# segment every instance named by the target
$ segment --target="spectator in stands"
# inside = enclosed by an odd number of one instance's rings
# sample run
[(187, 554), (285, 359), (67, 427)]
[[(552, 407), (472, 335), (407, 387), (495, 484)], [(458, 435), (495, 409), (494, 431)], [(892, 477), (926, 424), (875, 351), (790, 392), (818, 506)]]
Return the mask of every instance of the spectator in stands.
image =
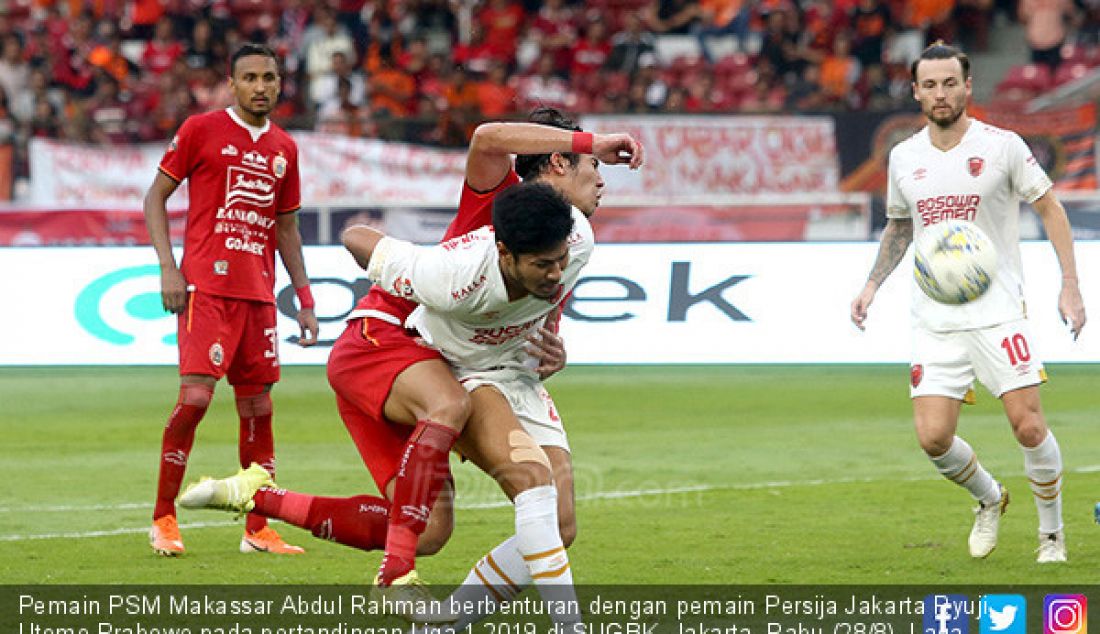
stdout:
[(745, 40), (749, 33), (749, 26), (752, 15), (752, 3), (746, 0), (699, 0), (699, 28), (697, 33), (703, 58), (713, 64), (716, 60), (707, 39), (714, 37), (735, 36), (738, 40), (739, 46), (743, 49)]
[(506, 61), (510, 65), (514, 63), (519, 35), (527, 16), (521, 4), (512, 0), (489, 0), (488, 4), (477, 15), (476, 20), (484, 30), (485, 39), (496, 58)]
[(387, 50), (380, 53), (378, 69), (370, 74), (368, 79), (371, 111), (376, 115), (387, 118), (402, 117), (407, 115), (411, 110), (410, 105), (416, 103), (415, 82), (408, 73), (396, 66), (391, 54)]
[(53, 68), (54, 74), (53, 80), (62, 85), (76, 97), (90, 97), (95, 91), (93, 68), (89, 62), (89, 58), (96, 44), (92, 38), (92, 21), (87, 15), (81, 15), (74, 19), (56, 49), (58, 53), (54, 60)]
[(196, 70), (212, 66), (217, 66), (226, 61), (217, 57), (214, 45), (215, 41), (212, 24), (206, 20), (199, 20), (194, 25), (191, 32), (191, 41), (183, 56), (188, 68)]
[(645, 30), (642, 20), (637, 14), (631, 12), (624, 15), (623, 20), (623, 29), (612, 37), (612, 49), (606, 64), (606, 70), (613, 72), (621, 72), (633, 75), (639, 67), (639, 62), (643, 56), (655, 56), (655, 50), (656, 39), (653, 33)]
[(821, 83), (821, 76), (820, 67), (815, 64), (807, 64), (798, 78), (788, 92), (784, 106), (786, 110), (809, 111), (822, 110), (825, 101)]
[(123, 54), (121, 37), (115, 33), (106, 44), (97, 45), (89, 55), (89, 62), (95, 67), (101, 70), (115, 81), (122, 92), (129, 89), (131, 80), (141, 72), (138, 66), (132, 62)]
[(776, 10), (765, 15), (765, 29), (759, 58), (767, 61), (783, 81), (791, 83), (800, 75), (805, 63), (799, 51), (798, 31), (788, 29), (787, 10)]
[(643, 19), (647, 28), (659, 34), (687, 34), (693, 31), (698, 25), (701, 13), (698, 0), (653, 0), (644, 8)]
[(774, 71), (771, 71), (771, 76), (761, 72), (757, 80), (752, 85), (750, 92), (742, 98), (738, 106), (741, 111), (752, 113), (777, 113), (782, 111), (785, 105), (787, 95), (784, 86), (779, 82), (775, 82)]
[[(31, 68), (23, 56), (23, 46), (19, 38), (15, 35), (9, 35), (4, 37), (0, 47), (0, 88), (9, 99), (9, 105), (21, 95), (28, 92), (30, 82)], [(29, 118), (30, 112), (25, 112), (24, 121)], [(13, 104), (12, 111), (16, 109)]]
[(349, 60), (357, 60), (354, 44), (347, 29), (337, 21), (335, 13), (324, 5), (316, 9), (314, 16), (315, 21), (306, 31), (303, 36), (301, 56), (305, 61), (305, 69), (310, 80), (332, 71), (332, 54), (338, 51), (343, 52)]
[(120, 85), (114, 78), (104, 74), (96, 79), (97, 91), (88, 104), (87, 114), (91, 121), (91, 131), (92, 139), (99, 144), (110, 145), (126, 144), (132, 140), (129, 134), (128, 123), (130, 116), (127, 106), (120, 98)]
[(644, 86), (644, 102), (647, 109), (653, 111), (662, 109), (669, 94), (669, 86), (662, 77), (654, 59), (650, 58), (644, 58), (635, 79)]
[(477, 84), (471, 80), (463, 67), (459, 65), (453, 68), (444, 95), (446, 103), (444, 114), (442, 134), (442, 142), (446, 145), (464, 145), (472, 135), (473, 130), (480, 121), (480, 104)]
[(409, 11), (417, 26), (419, 35), (429, 41), (441, 42), (439, 49), (449, 48), (458, 41), (458, 19), (447, 0), (412, 0), (409, 4)]
[(229, 86), (225, 79), (225, 72), (212, 67), (207, 67), (197, 72), (199, 80), (191, 86), (191, 93), (199, 111), (206, 111), (225, 108), (233, 104), (233, 96)]
[(47, 100), (35, 101), (33, 116), (29, 119), (28, 132), (28, 137), (53, 138), (57, 138), (59, 134), (59, 129), (57, 112), (54, 106)]
[(922, 33), (925, 42), (940, 39), (949, 42), (954, 40), (955, 29), (952, 20), (956, 0), (906, 0), (905, 4), (906, 24)]
[(891, 26), (891, 18), (889, 10), (880, 0), (860, 0), (852, 10), (849, 17), (853, 36), (852, 52), (864, 67), (869, 67), (883, 62), (883, 47), (886, 37), (890, 34)]
[(331, 70), (312, 79), (309, 86), (311, 103), (317, 107), (326, 102), (338, 100), (339, 85), (341, 81), (347, 81), (350, 87), (348, 98), (351, 103), (358, 107), (366, 103), (366, 79), (361, 71), (353, 67), (345, 52), (339, 50), (332, 53)]
[(1081, 17), (1078, 29), (1078, 43), (1094, 47), (1100, 44), (1100, 0), (1078, 0), (1077, 3), (1081, 11)]
[(534, 73), (519, 78), (516, 83), (517, 97), (519, 101), (521, 110), (528, 111), (540, 106), (544, 106), (559, 109), (568, 109), (575, 100), (575, 96), (572, 92), (567, 82), (554, 72), (554, 59), (548, 55), (537, 60)]
[(856, 82), (861, 76), (862, 70), (859, 60), (850, 53), (850, 37), (847, 31), (839, 31), (834, 38), (832, 52), (823, 59), (820, 66), (820, 80), (824, 101), (833, 105), (843, 105), (849, 97)]
[(353, 83), (347, 77), (338, 77), (336, 94), (320, 104), (317, 113), (317, 129), (320, 131), (354, 137), (362, 136), (364, 129), (363, 122), (366, 114), (361, 103), (357, 103), (351, 98), (354, 91)]
[(988, 35), (994, 9), (994, 0), (958, 0), (953, 21), (958, 25), (961, 38), (967, 45), (968, 49), (976, 51), (984, 51), (988, 49)]
[(497, 47), (490, 45), (486, 38), (485, 30), (479, 23), (473, 23), (471, 27), (469, 42), (455, 47), (452, 60), (456, 64), (464, 66), (470, 73), (485, 74), (495, 62), (502, 62), (511, 67), (512, 60), (497, 53)]
[(611, 44), (607, 37), (606, 27), (602, 19), (596, 18), (588, 21), (584, 29), (584, 37), (574, 45), (571, 52), (570, 75), (575, 77), (589, 75), (597, 72), (607, 63), (611, 50)]
[(1031, 59), (1032, 63), (1045, 64), (1055, 71), (1061, 60), (1061, 48), (1067, 37), (1069, 26), (1078, 19), (1078, 14), (1072, 0), (1020, 0), (1017, 8), (1019, 20), (1024, 24), (1027, 42), (1031, 50)]
[(572, 7), (566, 4), (565, 0), (546, 0), (533, 18), (527, 31), (528, 43), (527, 49), (532, 53), (531, 58), (517, 60), (523, 69), (540, 56), (550, 56), (555, 59), (555, 71), (564, 72), (571, 63), (571, 52), (578, 38), (576, 13)]
[(152, 39), (146, 44), (141, 59), (143, 68), (154, 75), (160, 75), (170, 69), (176, 60), (184, 53), (182, 44), (174, 37), (172, 21), (166, 17), (162, 17), (156, 24)]
[(515, 87), (509, 84), (507, 70), (503, 63), (497, 62), (490, 70), (486, 78), (478, 84), (478, 100), (481, 116), (485, 119), (492, 120), (501, 119), (516, 111), (517, 93)]
[(132, 0), (126, 4), (129, 11), (128, 21), (131, 25), (129, 32), (129, 36), (136, 39), (147, 40), (153, 36), (157, 22), (165, 15), (165, 7), (166, 3), (161, 0)]

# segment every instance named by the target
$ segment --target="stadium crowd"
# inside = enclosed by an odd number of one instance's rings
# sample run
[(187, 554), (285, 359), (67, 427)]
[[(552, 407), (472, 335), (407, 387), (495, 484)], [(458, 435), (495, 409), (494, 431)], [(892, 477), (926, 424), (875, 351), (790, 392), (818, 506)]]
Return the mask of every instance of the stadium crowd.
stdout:
[[(558, 0), (11, 0), (0, 15), (0, 141), (15, 144), (17, 173), (25, 171), (27, 138), (38, 136), (105, 145), (167, 139), (189, 114), (226, 105), (231, 97), (225, 81), (228, 54), (244, 40), (270, 43), (284, 59), (283, 98), (273, 118), (285, 126), (437, 144), (462, 144), (479, 120), (508, 117), (542, 103), (576, 112), (654, 113), (758, 112), (889, 109), (911, 105), (907, 64), (931, 38), (959, 39), (970, 48), (984, 48), (995, 10), (1026, 21), (1030, 0), (951, 0)], [(1064, 0), (1074, 26), (1095, 35), (1100, 24), (1100, 1)], [(1041, 18), (1039, 31), (1070, 20)], [(1067, 36), (1047, 33), (1060, 45)]]

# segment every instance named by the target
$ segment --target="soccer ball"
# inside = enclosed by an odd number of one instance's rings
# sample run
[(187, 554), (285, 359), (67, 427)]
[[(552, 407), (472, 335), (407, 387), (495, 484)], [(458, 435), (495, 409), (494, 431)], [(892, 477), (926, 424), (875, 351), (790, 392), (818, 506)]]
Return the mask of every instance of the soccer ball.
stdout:
[(972, 302), (986, 292), (992, 283), (997, 264), (997, 254), (992, 241), (973, 223), (960, 220), (949, 220), (927, 227), (914, 245), (914, 274), (917, 285), (932, 299), (940, 303), (956, 305)]

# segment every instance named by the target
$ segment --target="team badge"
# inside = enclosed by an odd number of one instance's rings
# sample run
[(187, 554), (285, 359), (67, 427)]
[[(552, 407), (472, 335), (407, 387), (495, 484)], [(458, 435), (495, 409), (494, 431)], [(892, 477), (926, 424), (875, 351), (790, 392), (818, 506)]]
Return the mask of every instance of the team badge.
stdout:
[(969, 172), (972, 177), (978, 177), (982, 172), (984, 168), (984, 159), (980, 157), (970, 157), (968, 160), (968, 168)]
[(913, 180), (923, 180), (927, 175), (927, 169), (922, 167), (917, 169), (913, 173)]
[(911, 367), (911, 384), (914, 388), (918, 387), (921, 382), (923, 378), (923, 366), (920, 364), (916, 364)]
[(227, 260), (218, 260), (213, 263), (213, 270), (214, 274), (221, 276), (227, 275), (228, 273), (229, 264)]
[(407, 278), (397, 278), (393, 284), (393, 290), (398, 295), (405, 298), (412, 298), (414, 294), (413, 286), (411, 280)]
[(285, 176), (287, 165), (287, 160), (281, 154), (273, 158), (272, 167), (273, 172), (276, 177), (281, 178)]
[(216, 342), (209, 347), (209, 359), (214, 365), (220, 367), (224, 360), (224, 350), (221, 344)]

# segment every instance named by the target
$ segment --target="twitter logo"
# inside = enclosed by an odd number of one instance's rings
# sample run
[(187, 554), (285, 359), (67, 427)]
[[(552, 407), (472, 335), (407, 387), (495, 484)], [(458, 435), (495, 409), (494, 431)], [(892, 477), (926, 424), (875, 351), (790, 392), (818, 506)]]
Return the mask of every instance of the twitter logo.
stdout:
[(1026, 599), (1023, 595), (1000, 594), (998, 595), (986, 595), (981, 598), (981, 603), (979, 625), (980, 634), (1026, 634)]

